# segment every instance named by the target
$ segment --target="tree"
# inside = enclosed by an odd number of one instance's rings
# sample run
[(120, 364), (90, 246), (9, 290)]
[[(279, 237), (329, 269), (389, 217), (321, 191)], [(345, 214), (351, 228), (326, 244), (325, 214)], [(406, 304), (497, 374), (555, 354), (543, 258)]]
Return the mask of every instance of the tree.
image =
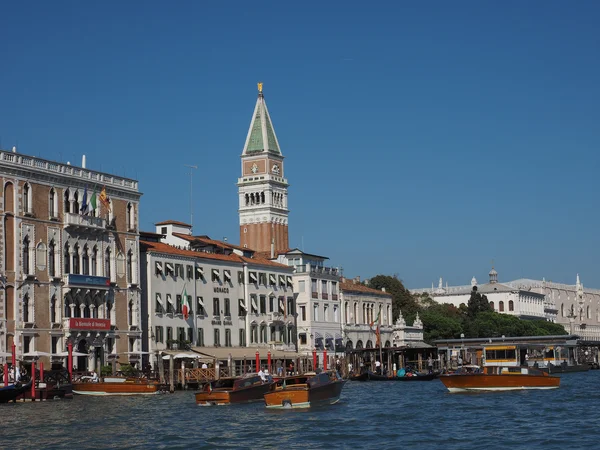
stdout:
[(474, 318), (478, 314), (482, 312), (493, 312), (493, 309), (490, 304), (486, 296), (480, 294), (477, 290), (477, 286), (473, 286), (473, 288), (467, 307), (467, 314), (470, 318)]
[(417, 302), (408, 289), (405, 288), (401, 280), (398, 279), (397, 276), (377, 275), (369, 280), (368, 287), (379, 290), (383, 287), (392, 297), (392, 302), (393, 322), (397, 319), (401, 310), (407, 323), (411, 323), (415, 320), (416, 315), (420, 308)]

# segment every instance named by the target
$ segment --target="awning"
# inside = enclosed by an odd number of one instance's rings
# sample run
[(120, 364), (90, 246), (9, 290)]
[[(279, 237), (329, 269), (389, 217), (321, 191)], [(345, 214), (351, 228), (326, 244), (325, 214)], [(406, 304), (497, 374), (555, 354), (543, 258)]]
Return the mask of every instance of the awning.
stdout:
[[(62, 351), (64, 352), (60, 352), (53, 354), (52, 355), (52, 356), (61, 357), (68, 357), (68, 351)], [(85, 353), (74, 351), (72, 351), (72, 356), (75, 357), (84, 356), (88, 356), (90, 355)]]
[(285, 311), (285, 307), (283, 299), (280, 299), (279, 304), (281, 310), (284, 311)]
[(8, 352), (0, 352), (0, 357), (12, 357), (12, 353)]
[(172, 299), (172, 295), (170, 294), (166, 294), (166, 296), (167, 302), (172, 304), (173, 306), (174, 304)]
[(158, 293), (156, 295), (156, 299), (163, 307), (164, 305), (164, 304), (162, 300), (161, 295), (162, 294)]
[(150, 354), (149, 352), (145, 351), (127, 351), (129, 352), (125, 352), (121, 353), (123, 354), (132, 356), (131, 355), (135, 356), (138, 355), (146, 355)]
[(254, 272), (250, 272), (249, 275), (251, 280), (255, 282), (257, 281), (257, 278), (255, 273)]
[(200, 277), (204, 277), (204, 272), (202, 267), (198, 266), (196, 266), (196, 275)]
[(224, 270), (224, 280), (226, 281), (230, 281), (231, 279), (231, 275), (229, 270)]
[(274, 284), (273, 285), (277, 282), (276, 281), (275, 275), (271, 274), (269, 274), (269, 275), (270, 284)]
[(167, 263), (166, 266), (166, 268), (172, 272), (174, 272), (174, 268), (172, 264), (171, 263)]
[(205, 307), (204, 305), (203, 298), (201, 297), (197, 297), (198, 304), (203, 308)]
[(279, 276), (279, 281), (280, 285), (285, 285), (285, 277), (282, 275)]
[(245, 310), (247, 310), (245, 302), (243, 299), (240, 299), (239, 302), (239, 307)]
[(162, 263), (157, 261), (155, 265), (157, 271), (162, 273), (163, 271), (163, 267)]
[(258, 309), (256, 302), (256, 299), (254, 298), (252, 298), (251, 302), (252, 306), (255, 310), (259, 310)]
[(20, 356), (25, 357), (36, 357), (53, 356), (49, 353), (40, 351), (35, 350), (37, 351), (33, 351), (26, 353), (24, 353)]
[(220, 275), (217, 269), (212, 269), (212, 273), (215, 277), (220, 278)]
[(293, 276), (287, 276), (287, 282), (288, 286), (292, 287), (293, 286), (292, 277)]

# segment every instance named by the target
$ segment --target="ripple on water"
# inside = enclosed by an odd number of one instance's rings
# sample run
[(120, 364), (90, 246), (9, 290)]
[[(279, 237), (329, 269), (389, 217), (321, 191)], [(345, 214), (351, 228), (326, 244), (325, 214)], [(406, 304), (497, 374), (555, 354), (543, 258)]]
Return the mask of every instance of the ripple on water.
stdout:
[(301, 410), (266, 410), (261, 403), (203, 408), (196, 406), (192, 392), (178, 392), (172, 395), (137, 397), (78, 397), (68, 400), (0, 405), (3, 423), (0, 433), (0, 448), (29, 448), (34, 445), (49, 449), (170, 448), (378, 448), (413, 447), (455, 449), (481, 449), (498, 448), (527, 449), (541, 446), (545, 449), (592, 448), (600, 437), (598, 429), (600, 393), (596, 388), (600, 381), (600, 370), (586, 373), (563, 375), (559, 390), (469, 394), (449, 394), (439, 381), (412, 383), (348, 382), (338, 404), (321, 408)]

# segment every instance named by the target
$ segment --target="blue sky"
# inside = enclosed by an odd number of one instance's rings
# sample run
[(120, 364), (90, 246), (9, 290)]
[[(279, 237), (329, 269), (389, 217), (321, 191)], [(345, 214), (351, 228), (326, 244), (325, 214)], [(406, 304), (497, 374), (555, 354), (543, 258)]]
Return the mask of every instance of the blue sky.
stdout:
[(598, 181), (600, 130), (600, 4), (596, 2), (374, 2), (153, 2), (5, 2), (0, 5), (0, 147), (79, 165), (85, 153), (89, 168), (140, 179), (142, 230), (152, 230), (155, 222), (167, 219), (189, 221), (189, 163), (200, 166), (194, 174), (194, 232), (239, 243), (236, 182), (240, 171), (239, 160), (256, 98), (256, 82), (263, 81), (265, 95), (286, 163), (289, 192), (291, 246), (331, 257), (331, 265), (343, 267), (346, 276), (396, 274), (410, 287), (426, 287), (441, 276), (451, 284), (467, 284), (473, 275), (484, 281), (493, 259), (501, 281), (526, 277), (573, 283), (578, 272), (586, 286), (600, 287)]

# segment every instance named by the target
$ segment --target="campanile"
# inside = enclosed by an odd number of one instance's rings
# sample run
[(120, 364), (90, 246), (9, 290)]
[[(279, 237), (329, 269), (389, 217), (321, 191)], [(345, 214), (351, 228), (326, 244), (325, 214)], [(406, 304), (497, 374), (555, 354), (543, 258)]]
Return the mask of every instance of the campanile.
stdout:
[(289, 250), (288, 227), (288, 200), (287, 195), (288, 185), (284, 170), (284, 161), (262, 91), (262, 83), (258, 83), (258, 97), (241, 157), (241, 176), (238, 180), (240, 231), (240, 245), (261, 252), (273, 253)]

